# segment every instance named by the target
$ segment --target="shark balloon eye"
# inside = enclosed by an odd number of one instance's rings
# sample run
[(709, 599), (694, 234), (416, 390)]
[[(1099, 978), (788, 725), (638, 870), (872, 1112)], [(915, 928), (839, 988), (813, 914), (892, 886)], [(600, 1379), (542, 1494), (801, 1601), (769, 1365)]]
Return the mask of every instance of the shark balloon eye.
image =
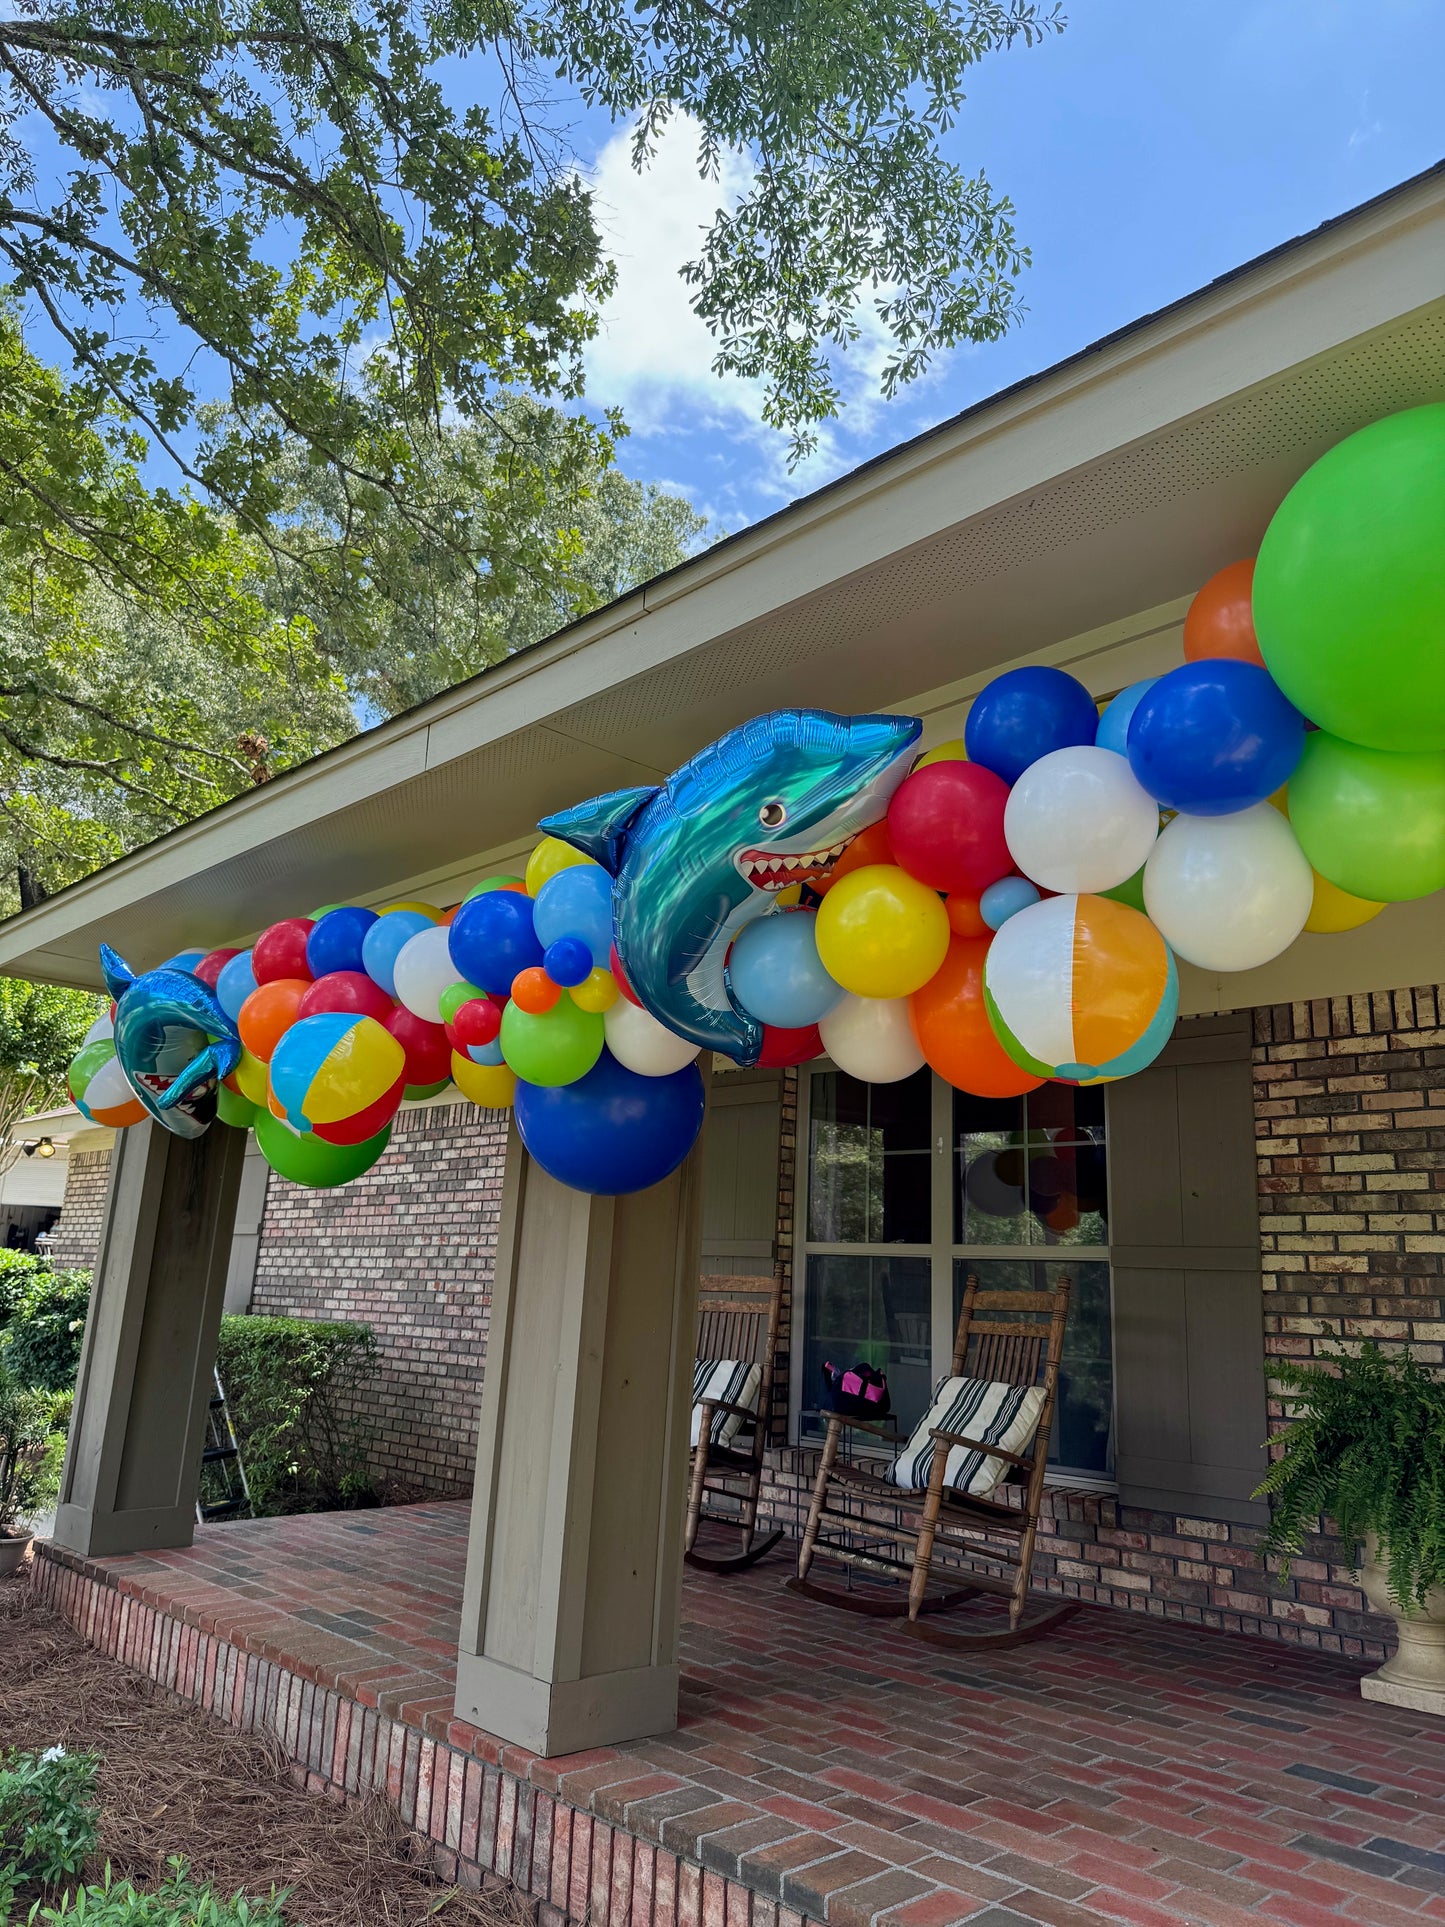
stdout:
[(784, 803), (770, 800), (759, 808), (759, 821), (765, 828), (776, 829), (786, 821), (787, 813)]

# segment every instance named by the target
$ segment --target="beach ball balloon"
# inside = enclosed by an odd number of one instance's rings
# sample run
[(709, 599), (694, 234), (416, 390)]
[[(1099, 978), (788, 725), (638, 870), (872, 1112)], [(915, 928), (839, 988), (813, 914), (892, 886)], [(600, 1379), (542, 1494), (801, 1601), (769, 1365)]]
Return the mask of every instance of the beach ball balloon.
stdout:
[(1305, 740), (1304, 719), (1262, 668), (1252, 663), (1222, 658), (1184, 664), (1158, 679), (1136, 708), (1128, 732), (1128, 762), (1140, 785), (1165, 808), (1197, 815), (1222, 815), (1245, 809), (1264, 801), (1289, 779), (1300, 759)]
[(515, 1119), (525, 1147), (537, 1164), (559, 1183), (582, 1192), (604, 1196), (624, 1195), (645, 1189), (668, 1177), (686, 1158), (701, 1131), (705, 1108), (705, 1086), (696, 1064), (689, 1064), (667, 1076), (644, 1077), (625, 1068), (606, 1051), (582, 1079), (560, 1088), (517, 1083)]
[(965, 725), (965, 744), (970, 761), (985, 766), (1011, 785), (1032, 762), (1056, 749), (1094, 743), (1099, 719), (1094, 700), (1082, 683), (1062, 670), (1044, 664), (1010, 670), (992, 680), (973, 700)]
[(504, 1062), (494, 1065), (477, 1063), (467, 1054), (455, 1052), (451, 1061), (451, 1079), (468, 1100), (483, 1109), (509, 1109), (514, 1101), (517, 1084), (516, 1074)]
[(925, 1059), (910, 1020), (909, 998), (883, 999), (847, 994), (817, 1026), (823, 1048), (840, 1070), (864, 1082), (883, 1084), (901, 1081), (921, 1068)]
[(355, 1145), (334, 1145), (318, 1137), (314, 1132), (298, 1133), (267, 1110), (259, 1110), (254, 1124), (256, 1143), (269, 1166), (284, 1179), (312, 1189), (332, 1188), (356, 1179), (373, 1167), (384, 1153), (390, 1140), (390, 1124), (368, 1141)]
[(333, 1124), (364, 1111), (405, 1080), (406, 1053), (396, 1037), (372, 1018), (334, 1011), (300, 1019), (279, 1040), (269, 1062), (269, 1087), (272, 1106), (295, 1131), (307, 1132), (316, 1124)]
[(1035, 1076), (1083, 1083), (1111, 1080), (1145, 1069), (1167, 1044), (1178, 1014), (1178, 976), (1169, 947), (1149, 919), (1125, 905), (1088, 893), (1053, 896), (1011, 918), (992, 939), (984, 965), (984, 996), (991, 1023), (1008, 1057)]
[(816, 913), (800, 910), (758, 917), (744, 926), (732, 944), (727, 966), (732, 992), (743, 1009), (766, 1025), (796, 1030), (816, 1024), (844, 995), (842, 987), (829, 976), (819, 956), (816, 932)]
[[(859, 997), (887, 1000), (906, 997), (927, 982), (942, 963), (951, 935), (947, 912), (935, 891), (897, 866), (875, 865), (856, 870), (834, 884), (818, 910), (815, 928), (818, 951), (824, 969), (836, 983)], [(935, 765), (937, 770), (967, 765)]]
[(672, 1032), (645, 1009), (620, 998), (601, 1015), (606, 1047), (620, 1065), (638, 1075), (648, 1077), (670, 1077), (699, 1055), (697, 1044)]
[(1183, 652), (1188, 662), (1227, 657), (1265, 667), (1254, 627), (1252, 601), (1255, 561), (1250, 558), (1227, 565), (1210, 578), (1193, 598), (1183, 623)]
[(393, 968), (396, 999), (416, 1016), (429, 1023), (442, 1023), (441, 996), (458, 980), (459, 973), (454, 962), (447, 926), (429, 925), (410, 938), (398, 953)]
[(1039, 1086), (1044, 1079), (1015, 1063), (1000, 1043), (988, 1015), (983, 988), (984, 964), (992, 941), (989, 937), (954, 937), (944, 964), (933, 979), (909, 999), (913, 1032), (929, 1067), (950, 1084), (980, 1097), (1005, 1098), (1020, 1095)]
[(95, 1042), (113, 1040), (114, 1024), (110, 1012), (106, 1011), (96, 1018), (87, 1031), (82, 1041), (81, 1049)]
[(1365, 747), (1321, 731), (1310, 734), (1301, 762), (1288, 787), (1289, 821), (1311, 866), (1340, 889), (1365, 900), (1393, 902), (1423, 897), (1445, 886), (1445, 752), (1393, 752)]
[(951, 760), (917, 769), (906, 778), (890, 800), (887, 821), (895, 861), (912, 877), (937, 891), (979, 892), (1013, 868), (1005, 836), (1004, 815), (1009, 792), (1006, 782), (991, 770), (974, 763)]
[(535, 929), (533, 900), (526, 894), (500, 888), (465, 900), (446, 932), (454, 966), (453, 975), (494, 994), (507, 995), (514, 979), (524, 969), (542, 967), (545, 948)]
[(1127, 741), (1129, 725), (1139, 704), (1155, 684), (1158, 678), (1147, 678), (1128, 686), (1109, 702), (1100, 716), (1095, 738), (1096, 745), (1127, 758)]
[(129, 1085), (110, 1040), (98, 1040), (84, 1047), (71, 1064), (68, 1079), (71, 1094), (82, 1115), (95, 1124), (119, 1129), (144, 1121), (148, 1112)]
[(1043, 756), (1022, 773), (1007, 796), (1003, 825), (1013, 866), (1042, 888), (1063, 893), (1094, 893), (1120, 885), (1144, 863), (1159, 831), (1159, 805), (1135, 777), (1128, 760), (1094, 744), (1066, 747)]
[[(347, 1117), (329, 1122), (317, 1122), (312, 1127), (314, 1134), (329, 1143), (339, 1145), (356, 1145), (366, 1141), (391, 1124), (408, 1092), (407, 1077), (403, 1074), (371, 1103)], [(428, 1092), (435, 1086), (420, 1086), (421, 1091)], [(268, 1109), (272, 1103), (268, 1097)]]
[(1178, 815), (1163, 829), (1144, 869), (1144, 893), (1148, 916), (1178, 955), (1203, 969), (1221, 972), (1252, 969), (1280, 954), (1302, 931), (1313, 900), (1313, 874), (1288, 819), (1265, 802), (1221, 817)]

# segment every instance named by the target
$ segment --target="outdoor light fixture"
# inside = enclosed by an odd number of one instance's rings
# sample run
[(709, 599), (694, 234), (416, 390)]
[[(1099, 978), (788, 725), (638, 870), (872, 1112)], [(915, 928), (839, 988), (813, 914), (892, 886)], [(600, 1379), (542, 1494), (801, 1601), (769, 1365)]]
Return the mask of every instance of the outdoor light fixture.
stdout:
[(22, 1154), (28, 1158), (38, 1155), (43, 1158), (53, 1157), (56, 1153), (56, 1148), (51, 1138), (47, 1136), (37, 1141), (28, 1141), (22, 1144)]

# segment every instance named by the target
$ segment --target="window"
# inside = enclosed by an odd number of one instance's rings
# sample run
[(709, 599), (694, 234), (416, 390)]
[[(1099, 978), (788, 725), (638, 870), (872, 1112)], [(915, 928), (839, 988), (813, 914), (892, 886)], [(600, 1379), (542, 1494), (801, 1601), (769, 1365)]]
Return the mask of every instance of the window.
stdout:
[(823, 1363), (870, 1362), (887, 1372), (897, 1423), (909, 1429), (925, 1411), (933, 1382), (948, 1369), (963, 1283), (971, 1270), (987, 1288), (1044, 1289), (1066, 1268), (1074, 1283), (1051, 1453), (1054, 1469), (1093, 1478), (1111, 1477), (1113, 1380), (1104, 1089), (1049, 1084), (1023, 1098), (993, 1101), (954, 1091), (925, 1070), (893, 1086), (868, 1086), (836, 1070), (803, 1072), (807, 1143), (804, 1225), (801, 1378), (795, 1403), (802, 1437), (818, 1436)]

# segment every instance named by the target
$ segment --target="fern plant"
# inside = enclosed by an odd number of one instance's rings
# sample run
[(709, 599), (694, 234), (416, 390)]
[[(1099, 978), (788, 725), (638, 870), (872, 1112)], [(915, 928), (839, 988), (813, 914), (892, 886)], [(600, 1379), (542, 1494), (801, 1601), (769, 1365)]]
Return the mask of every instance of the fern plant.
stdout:
[(1278, 1554), (1284, 1577), (1323, 1513), (1332, 1517), (1350, 1552), (1370, 1533), (1376, 1536), (1392, 1599), (1403, 1612), (1421, 1607), (1431, 1589), (1445, 1586), (1445, 1383), (1406, 1351), (1388, 1355), (1369, 1342), (1358, 1355), (1336, 1352), (1315, 1364), (1278, 1363), (1272, 1368), (1293, 1411), (1280, 1455), (1255, 1493), (1272, 1501), (1271, 1518), (1260, 1552)]

